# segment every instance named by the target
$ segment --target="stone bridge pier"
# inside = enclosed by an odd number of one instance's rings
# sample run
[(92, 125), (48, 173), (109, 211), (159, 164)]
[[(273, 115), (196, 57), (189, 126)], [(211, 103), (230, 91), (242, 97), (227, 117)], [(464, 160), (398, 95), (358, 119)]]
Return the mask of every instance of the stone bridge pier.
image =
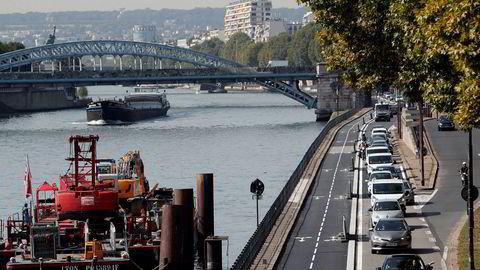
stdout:
[[(359, 108), (370, 105), (366, 100), (368, 100), (367, 94), (363, 91), (357, 91), (344, 85), (340, 78), (340, 72), (335, 72), (327, 73), (325, 69), (325, 64), (321, 63), (317, 65), (317, 107), (315, 111), (316, 117), (316, 121), (328, 121), (332, 113), (336, 111), (342, 111), (357, 108)], [(329, 74), (324, 76), (320, 74)]]

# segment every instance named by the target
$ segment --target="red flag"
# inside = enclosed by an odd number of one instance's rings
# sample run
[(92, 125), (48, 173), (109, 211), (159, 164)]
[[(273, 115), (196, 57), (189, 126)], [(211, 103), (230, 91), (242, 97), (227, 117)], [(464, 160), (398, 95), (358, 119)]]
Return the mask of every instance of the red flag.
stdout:
[(25, 172), (24, 177), (24, 181), (25, 197), (28, 198), (32, 196), (32, 177), (29, 162), (28, 156), (27, 154), (26, 161)]

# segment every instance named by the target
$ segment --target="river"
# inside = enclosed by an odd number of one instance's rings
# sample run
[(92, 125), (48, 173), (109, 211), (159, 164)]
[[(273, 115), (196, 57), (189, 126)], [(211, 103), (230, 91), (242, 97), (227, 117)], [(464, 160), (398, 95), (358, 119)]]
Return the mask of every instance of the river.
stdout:
[[(305, 152), (323, 127), (323, 123), (316, 123), (314, 112), (280, 94), (235, 92), (224, 94), (196, 94), (191, 90), (168, 89), (166, 94), (172, 106), (166, 117), (120, 126), (87, 126), (85, 111), (76, 109), (25, 114), (0, 119), (0, 189), (1, 195), (0, 214), (3, 219), (10, 213), (18, 212), (25, 201), (23, 183), (26, 156), (29, 156), (34, 188), (44, 181), (58, 181), (58, 176), (66, 172), (68, 165), (65, 159), (69, 154), (68, 136), (79, 134), (99, 134), (98, 153), (99, 158), (118, 158), (129, 150), (139, 150), (145, 165), (146, 175), (152, 187), (157, 182), (161, 187), (184, 188), (195, 188), (195, 177), (197, 173), (212, 172), (215, 177), (215, 234), (229, 236), (229, 253), (227, 258), (224, 246), (224, 265), (231, 265), (256, 227), (255, 203), (249, 191), (250, 182), (259, 177), (265, 184), (265, 194), (259, 203), (260, 219), (264, 215), (300, 161)], [(92, 98), (122, 96), (126, 88), (110, 86), (88, 88)]]

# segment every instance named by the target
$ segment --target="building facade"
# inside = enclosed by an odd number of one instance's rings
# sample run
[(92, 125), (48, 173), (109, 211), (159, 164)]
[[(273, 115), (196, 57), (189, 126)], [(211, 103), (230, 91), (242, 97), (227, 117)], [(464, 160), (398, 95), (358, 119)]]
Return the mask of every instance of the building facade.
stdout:
[(271, 16), (272, 2), (269, 0), (242, 0), (240, 1), (232, 2), (226, 7), (225, 18), (225, 40), (227, 41), (234, 34), (238, 32), (242, 32), (254, 39), (256, 29), (259, 25), (263, 25), (266, 21), (270, 21)]

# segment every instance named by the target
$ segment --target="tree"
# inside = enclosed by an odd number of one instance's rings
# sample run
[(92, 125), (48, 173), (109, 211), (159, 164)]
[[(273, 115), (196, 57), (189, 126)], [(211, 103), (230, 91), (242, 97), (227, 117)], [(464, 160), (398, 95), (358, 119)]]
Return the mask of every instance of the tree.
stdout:
[(0, 54), (12, 51), (23, 49), (25, 49), (25, 46), (21, 43), (17, 42), (13, 42), (5, 43), (0, 42)]
[(259, 60), (259, 65), (263, 67), (267, 65), (269, 61), (274, 60), (286, 60), (288, 57), (288, 49), (290, 45), (290, 38), (286, 32), (285, 32), (273, 37), (268, 40), (260, 51), (258, 56)]
[[(392, 41), (395, 33), (384, 30), (390, 5), (395, 0), (361, 0), (357, 1), (343, 0), (299, 0), (299, 2), (307, 4), (315, 14), (319, 29), (318, 40), (323, 55), (329, 70), (340, 70), (344, 72), (342, 76), (346, 84), (354, 88), (367, 90), (382, 89), (388, 89), (397, 79), (400, 57), (392, 45)], [(301, 52), (291, 55), (293, 58), (306, 59), (301, 53), (308, 50), (300, 44), (296, 44), (294, 39), (292, 46)]]
[(415, 37), (420, 37), (420, 33), (424, 35), (425, 40), (413, 40), (417, 50), (416, 56), (422, 54), (425, 60), (440, 59), (449, 64), (446, 72), (439, 74), (440, 80), (431, 80), (426, 84), (428, 100), (441, 109), (445, 109), (451, 113), (461, 128), (465, 130), (480, 127), (480, 23), (480, 9), (477, 1), (461, 0), (456, 1), (450, 0), (427, 0), (425, 6), (419, 13), (417, 17), (418, 27)]
[(217, 38), (212, 38), (214, 39), (206, 40), (203, 42), (192, 47), (192, 49), (212, 55), (219, 56), (220, 56), (224, 48), (225, 44), (223, 41)]
[(310, 66), (314, 64), (309, 56), (309, 48), (313, 41), (319, 29), (315, 23), (310, 23), (299, 30), (294, 36), (291, 42), (290, 48), (288, 50), (288, 57), (289, 65), (296, 66)]
[(248, 61), (246, 51), (253, 41), (248, 35), (242, 32), (238, 32), (233, 34), (225, 45), (223, 53), (223, 57), (236, 62), (241, 63), (247, 63)]

